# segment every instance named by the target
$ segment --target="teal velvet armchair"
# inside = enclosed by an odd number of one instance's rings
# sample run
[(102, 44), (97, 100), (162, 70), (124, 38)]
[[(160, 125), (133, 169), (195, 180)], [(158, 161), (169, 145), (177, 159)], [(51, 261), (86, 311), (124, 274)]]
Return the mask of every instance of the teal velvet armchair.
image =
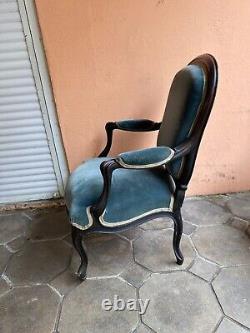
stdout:
[[(88, 160), (75, 169), (70, 176), (67, 184), (65, 196), (70, 222), (72, 226), (72, 237), (73, 243), (81, 258), (81, 262), (78, 272), (79, 279), (85, 280), (88, 260), (82, 242), (83, 233), (99, 232), (104, 233), (121, 231), (148, 221), (160, 216), (169, 216), (174, 221), (173, 248), (178, 264), (182, 264), (184, 259), (180, 247), (183, 226), (182, 225), (181, 208), (188, 184), (191, 178), (200, 142), (212, 108), (216, 92), (218, 75), (216, 59), (208, 53), (195, 58), (192, 62), (177, 73), (171, 86), (162, 122), (154, 122), (146, 119), (111, 122), (106, 123), (107, 141), (106, 146), (99, 157)], [(112, 135), (114, 130), (128, 131), (132, 132), (159, 131), (156, 147), (126, 152), (122, 153), (115, 157), (107, 157), (112, 144)]]

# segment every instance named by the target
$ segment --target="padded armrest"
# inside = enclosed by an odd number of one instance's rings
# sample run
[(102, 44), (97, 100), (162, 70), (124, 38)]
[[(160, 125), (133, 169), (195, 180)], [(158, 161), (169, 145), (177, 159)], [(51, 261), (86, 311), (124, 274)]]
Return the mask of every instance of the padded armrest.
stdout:
[(161, 123), (157, 123), (153, 121), (146, 119), (129, 119), (125, 120), (121, 120), (116, 122), (115, 123), (118, 129), (126, 131), (153, 131), (159, 129)]
[(153, 148), (149, 148), (140, 150), (136, 150), (123, 153), (119, 154), (116, 160), (120, 165), (126, 168), (151, 168), (159, 166), (165, 164), (172, 159), (174, 155), (174, 151), (171, 148), (167, 147), (155, 147)]

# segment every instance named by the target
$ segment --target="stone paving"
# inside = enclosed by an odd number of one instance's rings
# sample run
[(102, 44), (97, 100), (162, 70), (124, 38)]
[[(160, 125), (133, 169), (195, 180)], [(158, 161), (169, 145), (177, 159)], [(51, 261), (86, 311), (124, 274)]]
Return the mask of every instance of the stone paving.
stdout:
[[(88, 279), (83, 282), (79, 281), (75, 274), (79, 264), (79, 258), (71, 244), (70, 229), (64, 208), (16, 211), (0, 214), (0, 333), (101, 333), (105, 332), (116, 333), (201, 333), (242, 333), (250, 332), (250, 192), (227, 195), (189, 198), (185, 201), (182, 212), (184, 221), (184, 233), (182, 241), (182, 249), (185, 259), (183, 266), (176, 265), (172, 247), (173, 224), (170, 219), (156, 219), (136, 228), (114, 235), (93, 235), (86, 237), (84, 241), (89, 256)], [(150, 300), (146, 310), (143, 314), (136, 303), (136, 310), (104, 311), (101, 305), (104, 299), (114, 300), (115, 295), (128, 302), (134, 299), (143, 301)]]

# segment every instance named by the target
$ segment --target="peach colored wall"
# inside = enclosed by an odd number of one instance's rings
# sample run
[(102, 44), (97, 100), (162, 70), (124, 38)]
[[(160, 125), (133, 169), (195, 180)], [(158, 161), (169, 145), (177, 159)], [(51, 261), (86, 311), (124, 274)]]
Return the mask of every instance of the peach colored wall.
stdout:
[[(105, 139), (104, 125), (106, 121), (128, 118), (149, 118), (159, 121), (163, 112), (170, 84), (175, 72), (197, 55), (206, 52), (214, 54), (218, 61), (220, 73), (218, 93), (213, 111), (203, 139), (189, 193), (202, 194), (245, 190), (250, 189), (250, 37), (250, 0), (244, 0), (91, 0), (36, 0), (37, 7), (62, 133), (69, 165), (71, 170), (84, 159), (98, 154), (103, 146)], [(155, 134), (138, 134), (116, 133), (113, 154), (121, 150), (150, 146), (155, 144)]]

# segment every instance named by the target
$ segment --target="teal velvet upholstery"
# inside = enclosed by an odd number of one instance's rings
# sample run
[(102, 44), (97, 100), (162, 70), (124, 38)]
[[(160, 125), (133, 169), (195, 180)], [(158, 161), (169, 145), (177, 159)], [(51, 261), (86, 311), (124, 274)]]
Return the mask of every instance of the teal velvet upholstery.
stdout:
[(120, 164), (125, 165), (132, 168), (135, 167), (150, 167), (159, 165), (163, 164), (167, 162), (172, 158), (174, 154), (173, 150), (168, 147), (152, 147), (154, 148), (149, 148), (127, 152), (119, 154), (117, 160)]
[[(205, 75), (201, 67), (194, 65), (188, 65), (176, 74), (176, 75), (171, 86), (162, 123), (159, 133), (157, 142), (159, 146), (167, 146), (173, 148), (182, 143), (184, 140), (188, 138), (191, 133), (193, 125), (200, 108), (201, 103), (202, 103), (205, 90)], [(170, 164), (170, 168), (175, 176), (177, 176), (180, 170), (181, 164), (181, 159), (179, 159)]]
[[(181, 159), (171, 162), (172, 157), (174, 153), (173, 148), (188, 138), (202, 103), (205, 89), (205, 77), (201, 67), (194, 65), (189, 65), (176, 74), (171, 87), (163, 119), (158, 136), (157, 147), (128, 152), (118, 155), (116, 161), (128, 169), (116, 169), (113, 173), (111, 187), (105, 211), (99, 219), (100, 223), (107, 227), (119, 226), (128, 224), (135, 220), (152, 212), (167, 211), (172, 211), (173, 205), (173, 197), (172, 192), (176, 186), (164, 168), (158, 170), (152, 169), (152, 166), (160, 165), (167, 162), (170, 170), (176, 180), (181, 169)], [(103, 179), (100, 169), (100, 164), (106, 160), (110, 160), (110, 156), (106, 158), (95, 158), (87, 161), (79, 166), (71, 175), (67, 184), (65, 196), (71, 222), (76, 227), (84, 230), (92, 225), (92, 218), (88, 208), (97, 203), (103, 189)], [(119, 129), (135, 131), (141, 127), (145, 120), (123, 120), (115, 123)]]
[[(164, 170), (144, 169), (139, 170), (123, 169), (118, 169), (113, 172), (111, 191), (104, 215), (100, 218), (100, 222), (104, 225), (110, 227), (128, 224), (134, 219), (139, 216), (144, 215), (151, 211), (172, 211), (173, 199), (169, 188), (166, 183), (166, 174)], [(88, 212), (88, 208), (97, 202), (101, 194), (103, 187), (103, 178), (100, 171), (100, 165), (103, 161), (111, 159), (110, 158), (95, 158), (87, 161), (79, 166), (70, 176), (66, 189), (65, 198), (71, 222), (76, 227), (84, 230), (90, 227), (92, 223), (91, 215)]]

